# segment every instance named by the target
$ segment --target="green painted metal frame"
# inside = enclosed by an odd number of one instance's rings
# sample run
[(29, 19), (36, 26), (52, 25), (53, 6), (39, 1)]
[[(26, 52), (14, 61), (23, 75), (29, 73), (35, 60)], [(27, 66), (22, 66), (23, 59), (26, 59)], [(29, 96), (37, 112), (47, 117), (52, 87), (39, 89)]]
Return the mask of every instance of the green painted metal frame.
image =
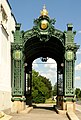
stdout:
[[(14, 98), (16, 97), (22, 96), (20, 97), (24, 96), (24, 62), (23, 47), (22, 36), (22, 32), (20, 32), (20, 24), (17, 24), (16, 26), (16, 30), (14, 34), (13, 32), (14, 38), (14, 44), (13, 42), (11, 48), (12, 46), (12, 96), (15, 97), (12, 99), (16, 99)], [(18, 99), (20, 99), (19, 97)]]
[(65, 91), (65, 97), (68, 96), (73, 96), (74, 98), (74, 66), (76, 58), (76, 52), (79, 47), (79, 46), (74, 43), (74, 35), (76, 34), (75, 30), (74, 32), (72, 31), (73, 25), (72, 24), (68, 24), (67, 27), (68, 28), (66, 33), (65, 31), (65, 64), (64, 68), (65, 66), (64, 70), (64, 74), (65, 78), (64, 76), (65, 84), (64, 82), (65, 89), (64, 93)]
[[(14, 38), (14, 43), (12, 43), (12, 96), (14, 97), (13, 99), (17, 100), (15, 97), (22, 96), (20, 97), (24, 96), (25, 88), (25, 83), (24, 76), (25, 66), (24, 68), (25, 60), (26, 60), (24, 52), (27, 52), (25, 46), (28, 40), (29, 40), (35, 37), (39, 38), (42, 43), (42, 41), (47, 42), (52, 37), (57, 38), (62, 44), (64, 48), (64, 57), (62, 58), (63, 60), (63, 95), (66, 100), (66, 97), (72, 97), (73, 100), (74, 94), (74, 66), (76, 58), (76, 52), (79, 47), (79, 46), (74, 43), (74, 36), (76, 32), (75, 31), (73, 32), (72, 30), (73, 26), (72, 24), (68, 24), (67, 27), (67, 31), (62, 32), (62, 31), (55, 29), (54, 25), (55, 23), (55, 19), (51, 19), (47, 16), (40, 16), (38, 19), (34, 20), (35, 27), (34, 25), (33, 29), (26, 31), (27, 32), (20, 31), (20, 26), (22, 25), (18, 24), (16, 26), (16, 30), (14, 34), (13, 32)], [(40, 29), (41, 20), (45, 20), (44, 19), (48, 21), (49, 22), (49, 26), (48, 28), (44, 30)], [(58, 80), (57, 81), (58, 83)]]

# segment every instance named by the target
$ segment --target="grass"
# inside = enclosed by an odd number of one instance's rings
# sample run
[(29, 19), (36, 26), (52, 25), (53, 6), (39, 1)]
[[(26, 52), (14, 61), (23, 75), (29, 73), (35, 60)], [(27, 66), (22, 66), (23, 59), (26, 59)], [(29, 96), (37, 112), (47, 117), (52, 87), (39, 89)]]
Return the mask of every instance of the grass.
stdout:
[(56, 104), (56, 101), (55, 100), (51, 100), (53, 99), (51, 98), (48, 99), (44, 102), (47, 104), (52, 104), (50, 103)]

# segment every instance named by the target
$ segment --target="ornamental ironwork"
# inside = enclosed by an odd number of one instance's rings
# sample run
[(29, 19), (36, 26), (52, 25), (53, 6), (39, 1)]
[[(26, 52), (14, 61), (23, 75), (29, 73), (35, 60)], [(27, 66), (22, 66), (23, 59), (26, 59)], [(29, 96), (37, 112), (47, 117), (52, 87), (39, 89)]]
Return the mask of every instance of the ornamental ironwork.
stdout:
[[(25, 32), (24, 31), (20, 31), (20, 26), (22, 25), (18, 24), (16, 25), (16, 29), (14, 33), (13, 32), (14, 39), (14, 43), (12, 43), (11, 48), (12, 48), (11, 53), (12, 51), (12, 96), (15, 97), (11, 100), (14, 100), (14, 99), (17, 95), (18, 97), (16, 100), (20, 100), (23, 98), (19, 98), (19, 97), (20, 95), (21, 97), (25, 95), (26, 93), (25, 87), (26, 87), (30, 88), (28, 93), (32, 94), (31, 93), (32, 69), (33, 68), (28, 66), (32, 66), (32, 61), (37, 57), (41, 57), (43, 62), (47, 61), (47, 59), (50, 55), (48, 55), (51, 53), (51, 57), (56, 59), (57, 65), (57, 88), (57, 96), (62, 95), (60, 96), (64, 96), (64, 100), (65, 100), (67, 96), (67, 100), (68, 100), (68, 96), (73, 98), (70, 99), (73, 100), (74, 98), (74, 66), (76, 57), (76, 53), (79, 48), (79, 45), (76, 45), (76, 43), (74, 43), (74, 39), (75, 31), (73, 32), (72, 30), (73, 26), (72, 24), (68, 24), (67, 27), (67, 31), (65, 32), (55, 29), (55, 23), (56, 21), (54, 17), (54, 19), (50, 19), (50, 18), (48, 15), (48, 10), (47, 12), (45, 5), (43, 9), (41, 12), (41, 14), (38, 18), (34, 20), (34, 25), (32, 29)], [(27, 74), (28, 76), (25, 81), (24, 75), (26, 75)], [(44, 52), (43, 54), (39, 52)], [(45, 52), (49, 52), (49, 54), (48, 54)], [(24, 85), (27, 84), (28, 79), (28, 85)], [(43, 56), (39, 56), (39, 54), (41, 55)], [(31, 44), (32, 42), (32, 46)], [(49, 51), (48, 49), (49, 47)], [(35, 51), (35, 55), (34, 53)], [(25, 64), (26, 62), (26, 66)], [(31, 74), (30, 72), (31, 70)], [(38, 45), (40, 46), (37, 46)], [(36, 55), (38, 56), (35, 56)], [(27, 60), (28, 59), (30, 60)], [(24, 93), (25, 91), (25, 94)]]

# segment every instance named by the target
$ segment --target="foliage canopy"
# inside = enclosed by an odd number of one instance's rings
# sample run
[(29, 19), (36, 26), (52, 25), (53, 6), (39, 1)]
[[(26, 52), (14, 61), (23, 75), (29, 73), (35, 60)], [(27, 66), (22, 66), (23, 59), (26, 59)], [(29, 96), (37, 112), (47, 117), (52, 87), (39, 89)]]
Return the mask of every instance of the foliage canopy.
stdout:
[(52, 86), (50, 80), (49, 82), (49, 78), (48, 80), (47, 78), (40, 75), (39, 74), (39, 73), (34, 70), (32, 72), (32, 81), (33, 79), (32, 84), (32, 99), (33, 97), (32, 102), (37, 103), (44, 103), (46, 99), (50, 98), (51, 96)]

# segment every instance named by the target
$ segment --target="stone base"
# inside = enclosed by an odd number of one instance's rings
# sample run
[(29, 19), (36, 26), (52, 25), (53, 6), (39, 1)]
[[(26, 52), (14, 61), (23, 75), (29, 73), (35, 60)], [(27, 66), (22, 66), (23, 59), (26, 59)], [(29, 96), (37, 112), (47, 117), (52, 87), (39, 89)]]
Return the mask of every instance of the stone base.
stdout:
[(15, 101), (11, 103), (13, 104), (12, 105), (11, 112), (14, 113), (18, 113), (23, 110), (25, 109), (26, 103), (23, 101)]
[(71, 111), (75, 112), (75, 102), (63, 102), (63, 110)]
[(63, 96), (58, 96), (57, 99), (57, 106), (61, 109), (63, 109), (63, 100), (62, 102)]
[(57, 105), (61, 110), (72, 111), (74, 112), (75, 110), (75, 102), (69, 101), (65, 101), (64, 103), (63, 98), (63, 96), (58, 96), (57, 101)]

